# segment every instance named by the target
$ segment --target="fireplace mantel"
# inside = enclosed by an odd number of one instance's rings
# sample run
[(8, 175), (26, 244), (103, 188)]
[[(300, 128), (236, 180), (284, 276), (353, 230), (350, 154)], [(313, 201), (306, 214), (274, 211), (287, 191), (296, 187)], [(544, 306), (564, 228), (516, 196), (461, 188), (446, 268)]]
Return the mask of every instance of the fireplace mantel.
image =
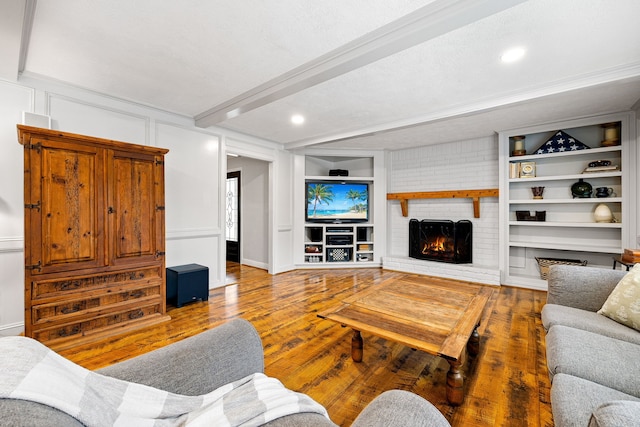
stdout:
[(423, 199), (446, 198), (471, 198), (473, 202), (474, 218), (480, 218), (480, 212), (479, 199), (483, 197), (498, 197), (499, 193), (499, 189), (477, 189), (475, 190), (457, 190), (441, 191), (419, 192), (387, 193), (387, 200), (399, 200), (402, 211), (402, 215), (407, 218), (408, 214), (408, 199)]

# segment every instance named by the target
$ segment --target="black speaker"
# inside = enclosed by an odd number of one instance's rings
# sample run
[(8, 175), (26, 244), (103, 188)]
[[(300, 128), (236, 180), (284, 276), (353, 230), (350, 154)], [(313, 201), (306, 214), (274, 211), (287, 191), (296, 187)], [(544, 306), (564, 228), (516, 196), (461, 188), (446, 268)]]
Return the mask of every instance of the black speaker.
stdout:
[(349, 174), (348, 170), (338, 169), (331, 169), (329, 172), (329, 176), (348, 176)]
[(368, 241), (367, 240), (367, 229), (362, 227), (358, 228), (357, 229), (357, 241), (362, 242)]
[(313, 242), (321, 242), (322, 240), (322, 229), (323, 228), (319, 227), (308, 228), (309, 232), (309, 237), (312, 243)]
[(208, 267), (196, 264), (188, 264), (179, 266), (171, 267), (166, 268), (166, 291), (167, 300), (172, 303), (177, 307), (181, 307), (186, 303), (199, 300), (208, 301), (208, 282), (209, 280)]

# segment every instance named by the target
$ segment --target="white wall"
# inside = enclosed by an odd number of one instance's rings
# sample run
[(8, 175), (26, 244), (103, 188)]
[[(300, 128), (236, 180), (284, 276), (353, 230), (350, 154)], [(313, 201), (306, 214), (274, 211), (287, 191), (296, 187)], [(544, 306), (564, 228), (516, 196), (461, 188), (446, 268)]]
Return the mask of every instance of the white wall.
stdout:
[(210, 288), (224, 283), (224, 255), (221, 249), (223, 237), (222, 221), (218, 201), (222, 190), (220, 186), (220, 137), (165, 123), (156, 123), (156, 144), (170, 150), (165, 159), (165, 181), (166, 263), (167, 267), (192, 263), (203, 265), (209, 267), (209, 278)]
[[(498, 136), (397, 151), (390, 153), (390, 169), (387, 173), (388, 179), (388, 192), (438, 191), (498, 188)], [(408, 225), (410, 219), (431, 219), (470, 220), (473, 224), (473, 264), (480, 267), (498, 267), (498, 243), (499, 239), (498, 214), (498, 198), (480, 198), (480, 218), (474, 218), (472, 199), (417, 199), (409, 201), (408, 216), (402, 217), (399, 201), (388, 202), (388, 239), (390, 256), (408, 256)]]
[(269, 162), (243, 157), (228, 157), (227, 162), (227, 171), (240, 171), (241, 193), (240, 203), (241, 223), (240, 235), (241, 263), (268, 270), (269, 252), (269, 172)]
[[(19, 333), (23, 328), (24, 295), (23, 168), (23, 150), (17, 139), (16, 124), (22, 123), (22, 111), (50, 116), (54, 129), (129, 142), (166, 148), (170, 150), (165, 159), (166, 266), (194, 263), (208, 266), (210, 274), (209, 287), (221, 286), (225, 283), (223, 209), (224, 192), (221, 185), (226, 174), (226, 140), (233, 138), (232, 148), (249, 156), (269, 161), (269, 168), (290, 168), (290, 156), (280, 145), (221, 129), (205, 130), (194, 127), (192, 119), (151, 108), (47, 81), (24, 79), (17, 83), (0, 81), (0, 217), (0, 335)], [(273, 252), (280, 263), (269, 265), (273, 273), (290, 268), (291, 260), (286, 258), (289, 248), (284, 246), (281, 256), (276, 241), (272, 238), (268, 258)], [(279, 211), (270, 215), (269, 233), (277, 224), (290, 223), (290, 214)], [(284, 205), (290, 205), (291, 192), (286, 189), (291, 182), (269, 183), (282, 196)], [(283, 171), (276, 175), (286, 177), (289, 172)], [(268, 201), (269, 210), (273, 203)]]
[[(631, 189), (636, 195), (636, 205), (635, 210), (636, 220), (635, 224), (636, 242), (635, 248), (640, 248), (640, 198), (638, 195), (640, 192), (640, 146), (640, 135), (637, 135), (635, 144), (633, 152), (635, 151), (635, 157), (636, 155), (635, 164), (632, 159), (632, 164), (635, 169), (635, 178), (636, 176), (635, 186)], [(637, 117), (635, 131), (640, 134), (640, 109), (635, 112)], [(632, 146), (634, 145), (632, 141)]]
[(24, 298), (23, 212), (23, 148), (17, 141), (16, 123), (21, 123), (21, 111), (32, 111), (34, 107), (34, 90), (12, 84), (5, 84), (0, 81), (0, 238), (0, 334), (13, 334), (21, 331), (23, 326)]

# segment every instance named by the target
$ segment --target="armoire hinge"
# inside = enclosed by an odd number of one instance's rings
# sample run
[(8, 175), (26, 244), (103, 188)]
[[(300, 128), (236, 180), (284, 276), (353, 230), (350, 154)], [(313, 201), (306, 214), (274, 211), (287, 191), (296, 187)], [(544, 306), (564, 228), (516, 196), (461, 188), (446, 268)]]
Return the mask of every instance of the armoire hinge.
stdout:
[(40, 152), (42, 145), (41, 143), (37, 143), (33, 144), (29, 144), (26, 146), (28, 149), (32, 149), (38, 151), (36, 152)]
[(165, 210), (165, 206), (156, 206), (156, 210), (160, 211), (164, 211)]
[(166, 252), (162, 251), (156, 251), (156, 258), (162, 256), (164, 256)]
[(164, 165), (164, 161), (162, 160), (155, 160), (155, 164), (156, 166), (160, 165)]
[(41, 268), (41, 261), (38, 261), (38, 263), (33, 265), (26, 265), (25, 268), (27, 270), (40, 270)]
[(39, 200), (37, 203), (33, 204), (26, 204), (24, 205), (25, 209), (38, 209), (39, 212), (40, 208), (41, 205)]

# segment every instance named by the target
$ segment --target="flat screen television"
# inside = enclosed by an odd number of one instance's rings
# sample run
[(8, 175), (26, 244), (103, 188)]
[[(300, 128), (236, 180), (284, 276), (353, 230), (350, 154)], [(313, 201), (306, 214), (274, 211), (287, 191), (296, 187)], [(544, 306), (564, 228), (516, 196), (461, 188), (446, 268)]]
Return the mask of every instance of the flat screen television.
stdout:
[(353, 182), (308, 180), (306, 184), (306, 196), (305, 219), (308, 222), (339, 223), (368, 222), (369, 218), (369, 184), (365, 182)]

